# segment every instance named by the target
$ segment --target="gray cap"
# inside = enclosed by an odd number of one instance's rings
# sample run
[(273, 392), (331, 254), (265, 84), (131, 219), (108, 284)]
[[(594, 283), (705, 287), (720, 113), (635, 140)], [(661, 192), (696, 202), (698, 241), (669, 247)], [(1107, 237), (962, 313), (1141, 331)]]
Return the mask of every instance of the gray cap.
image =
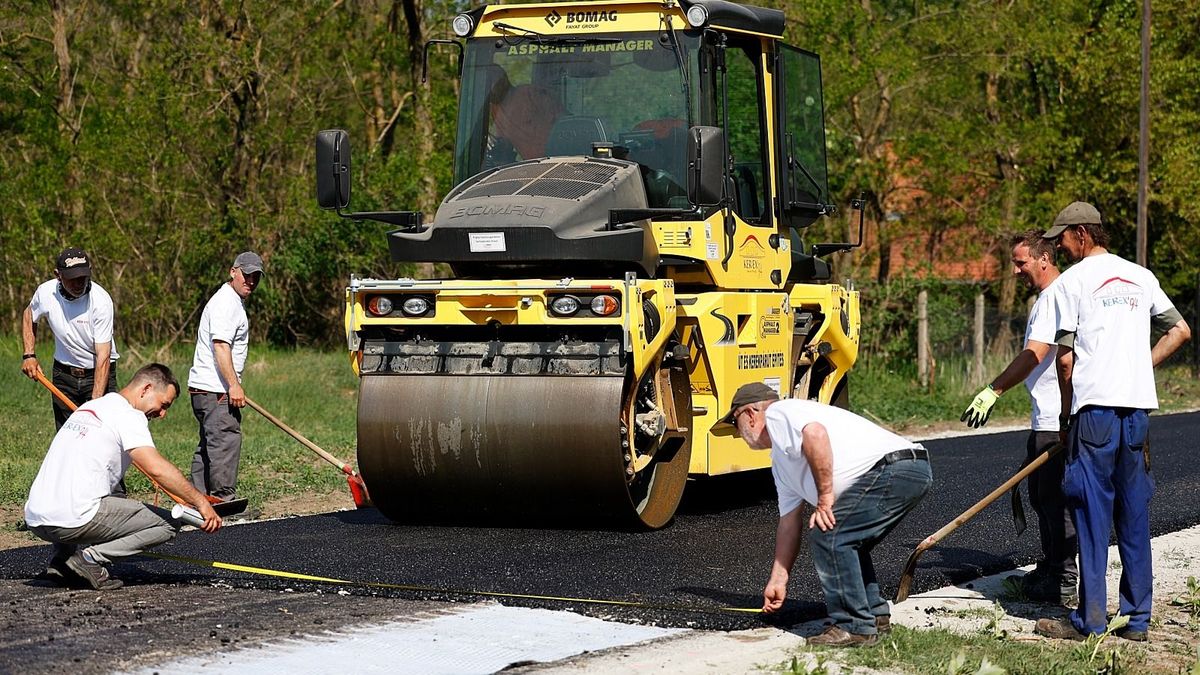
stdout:
[(247, 251), (238, 254), (233, 263), (232, 267), (241, 269), (243, 273), (247, 274), (259, 272), (263, 272), (263, 265), (261, 257), (253, 252)]
[(1046, 239), (1054, 239), (1058, 237), (1069, 227), (1082, 224), (1102, 224), (1100, 212), (1090, 204), (1076, 200), (1060, 211), (1054, 220), (1051, 228), (1041, 235)]
[(752, 382), (739, 387), (733, 397), (730, 409), (717, 423), (722, 424), (734, 424), (734, 415), (738, 408), (764, 400), (777, 401), (779, 397), (775, 390), (761, 382)]

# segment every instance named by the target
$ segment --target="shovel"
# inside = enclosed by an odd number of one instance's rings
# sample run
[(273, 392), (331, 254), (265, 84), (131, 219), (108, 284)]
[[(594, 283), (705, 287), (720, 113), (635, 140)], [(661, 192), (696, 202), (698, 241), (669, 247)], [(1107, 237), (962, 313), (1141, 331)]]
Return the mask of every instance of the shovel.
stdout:
[(287, 434), (323, 459), (336, 467), (345, 474), (356, 508), (365, 508), (372, 506), (366, 486), (361, 477), (349, 464), (335, 457), (293, 429), (281, 420), (270, 413), (250, 398), (246, 397), (246, 404)]
[[(216, 513), (221, 517), (225, 517), (243, 512), (247, 508), (248, 500), (244, 498), (226, 501), (210, 495), (205, 495)], [(64, 394), (39, 371), (34, 377), (46, 388), (66, 407), (73, 412), (77, 409), (77, 405)], [(149, 480), (156, 490), (164, 493), (178, 504), (187, 506), (191, 503), (168, 491), (160, 485), (134, 460), (133, 465)]]
[(969, 508), (953, 520), (922, 541), (908, 558), (900, 578), (895, 602), (900, 603), (907, 599), (916, 569), (917, 561), (922, 554), (952, 532), (975, 516), (994, 501), (1007, 492), (1056, 454), (1062, 450), (1062, 444), (1056, 444), (1037, 457), (1017, 473), (977, 503)]

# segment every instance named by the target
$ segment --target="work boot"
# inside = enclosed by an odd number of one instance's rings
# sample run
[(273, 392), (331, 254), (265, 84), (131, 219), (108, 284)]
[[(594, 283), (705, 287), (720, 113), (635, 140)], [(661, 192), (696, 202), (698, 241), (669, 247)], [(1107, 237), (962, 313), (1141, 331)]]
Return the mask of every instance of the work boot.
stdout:
[(851, 633), (833, 624), (819, 635), (806, 639), (807, 644), (812, 645), (831, 647), (843, 647), (854, 648), (873, 645), (877, 642), (877, 636)]
[(875, 617), (875, 623), (878, 634), (882, 635), (891, 632), (890, 615), (879, 615)]
[(1132, 630), (1127, 627), (1115, 631), (1116, 635), (1126, 640), (1137, 642), (1148, 642), (1148, 635), (1147, 631), (1136, 630)]
[(1077, 580), (1074, 575), (1046, 573), (1039, 575), (1031, 573), (1021, 579), (1021, 587), (1024, 594), (1030, 600), (1064, 605), (1069, 604), (1075, 604), (1077, 600), (1076, 584)]
[(1082, 641), (1086, 640), (1087, 636), (1079, 632), (1068, 619), (1042, 618), (1037, 620), (1035, 627), (1035, 632), (1043, 636), (1055, 639), (1060, 639), (1076, 641)]
[(48, 562), (45, 570), (34, 578), (37, 580), (49, 582), (59, 586), (69, 586), (73, 582), (79, 580), (78, 576), (65, 564), (67, 560), (73, 552), (73, 547), (68, 549), (55, 545), (54, 553)]
[(262, 517), (263, 513), (261, 508), (254, 506), (248, 506), (245, 510), (238, 513), (222, 517), (222, 521), (226, 523), (245, 521), (252, 521), (257, 520)]
[(107, 569), (102, 565), (86, 559), (83, 551), (78, 551), (65, 561), (67, 567), (85, 581), (95, 590), (113, 590), (123, 586), (123, 582), (118, 579), (111, 577)]

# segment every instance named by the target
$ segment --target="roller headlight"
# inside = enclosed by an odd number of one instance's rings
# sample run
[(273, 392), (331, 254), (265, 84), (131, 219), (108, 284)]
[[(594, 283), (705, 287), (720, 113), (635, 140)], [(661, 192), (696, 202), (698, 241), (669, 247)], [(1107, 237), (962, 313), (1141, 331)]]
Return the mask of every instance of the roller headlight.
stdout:
[(422, 297), (411, 297), (404, 300), (402, 304), (402, 310), (406, 315), (413, 316), (418, 316), (423, 315), (429, 310), (430, 305), (427, 299)]
[(385, 316), (390, 314), (393, 309), (393, 303), (391, 299), (385, 296), (380, 295), (371, 297), (368, 301), (367, 306), (367, 310), (372, 314), (376, 316)]
[(704, 6), (694, 5), (687, 10), (686, 17), (688, 24), (694, 28), (699, 28), (703, 26), (708, 22), (709, 16), (708, 10)]
[(555, 298), (551, 301), (550, 308), (553, 313), (560, 316), (572, 316), (580, 309), (580, 302), (576, 297), (568, 295), (563, 295)]
[(474, 27), (474, 21), (468, 14), (458, 14), (452, 21), (452, 30), (455, 35), (459, 37), (466, 37), (471, 34)]
[(615, 297), (607, 295), (601, 295), (592, 299), (590, 306), (592, 313), (598, 316), (609, 316), (615, 313), (619, 308), (619, 303)]

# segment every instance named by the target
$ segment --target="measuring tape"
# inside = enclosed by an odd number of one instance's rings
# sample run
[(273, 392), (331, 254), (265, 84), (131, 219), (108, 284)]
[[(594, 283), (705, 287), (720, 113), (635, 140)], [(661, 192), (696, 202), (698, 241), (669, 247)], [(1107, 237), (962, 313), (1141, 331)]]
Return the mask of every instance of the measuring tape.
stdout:
[(572, 603), (580, 603), (699, 613), (710, 613), (731, 612), (757, 614), (762, 613), (761, 609), (726, 607), (706, 608), (672, 605), (650, 604), (632, 601), (567, 597), (471, 590), (443, 589), (423, 586), (375, 582), (359, 582), (215, 561), (158, 553), (146, 552), (141, 555), (158, 559), (180, 562), (201, 566), (247, 573), (316, 582), (440, 594), (481, 596), (486, 597), (511, 598)]

